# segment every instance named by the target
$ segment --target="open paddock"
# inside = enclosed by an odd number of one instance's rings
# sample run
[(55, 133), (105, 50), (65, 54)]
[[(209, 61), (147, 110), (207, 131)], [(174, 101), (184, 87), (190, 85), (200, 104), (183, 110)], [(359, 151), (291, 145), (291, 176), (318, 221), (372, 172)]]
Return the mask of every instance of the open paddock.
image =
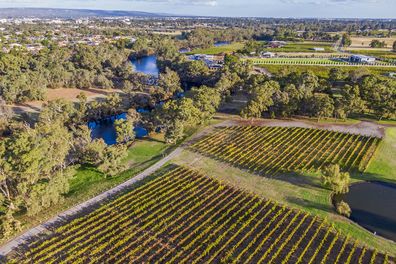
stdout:
[(385, 38), (367, 37), (360, 37), (362, 36), (356, 37), (353, 36), (351, 37), (352, 43), (350, 47), (351, 48), (355, 49), (364, 48), (370, 48), (370, 44), (372, 40), (378, 40), (382, 42), (383, 40), (386, 44), (388, 49), (391, 49), (393, 44), (396, 40), (396, 37), (394, 36), (389, 38)]

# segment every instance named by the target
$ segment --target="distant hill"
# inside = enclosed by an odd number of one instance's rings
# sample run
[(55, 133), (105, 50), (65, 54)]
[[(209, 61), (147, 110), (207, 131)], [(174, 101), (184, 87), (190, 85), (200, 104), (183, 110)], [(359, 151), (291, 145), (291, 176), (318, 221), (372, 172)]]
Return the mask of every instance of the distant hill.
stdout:
[(154, 17), (167, 16), (164, 14), (158, 14), (145, 12), (135, 11), (100, 10), (80, 9), (68, 9), (46, 8), (0, 8), (0, 18), (61, 18), (65, 19), (70, 18), (93, 17)]

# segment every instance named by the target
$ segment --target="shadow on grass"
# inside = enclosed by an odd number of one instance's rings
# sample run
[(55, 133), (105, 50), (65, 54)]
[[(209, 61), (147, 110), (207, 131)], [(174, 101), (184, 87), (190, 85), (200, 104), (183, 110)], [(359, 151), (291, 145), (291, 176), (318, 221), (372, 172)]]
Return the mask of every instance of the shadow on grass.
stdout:
[[(285, 171), (280, 170), (279, 166), (273, 167), (265, 168), (260, 171), (255, 171), (255, 170), (244, 165), (242, 165), (236, 162), (230, 162), (221, 158), (217, 157), (216, 155), (212, 155), (205, 152), (200, 151), (190, 146), (188, 149), (189, 150), (200, 155), (207, 157), (216, 161), (239, 169), (247, 172), (254, 175), (267, 178), (285, 182), (299, 187), (308, 188), (323, 188), (320, 182), (320, 179), (316, 177), (297, 172)], [(263, 172), (264, 169), (267, 170)]]
[(362, 181), (367, 181), (386, 182), (396, 184), (396, 182), (395, 180), (391, 178), (387, 178), (387, 176), (382, 175), (373, 173), (361, 172), (356, 172), (356, 171), (350, 173), (351, 179)]
[(288, 196), (290, 197), (286, 197), (286, 201), (290, 203), (291, 204), (296, 205), (303, 208), (313, 209), (330, 213), (332, 213), (334, 212), (330, 206), (326, 206), (326, 205), (315, 202), (314, 201), (301, 198), (299, 198)]

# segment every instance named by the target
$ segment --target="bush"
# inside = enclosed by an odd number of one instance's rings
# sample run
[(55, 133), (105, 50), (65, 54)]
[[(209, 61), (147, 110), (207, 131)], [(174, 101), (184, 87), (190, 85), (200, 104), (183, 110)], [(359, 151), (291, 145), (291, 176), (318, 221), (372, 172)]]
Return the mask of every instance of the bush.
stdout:
[(341, 201), (336, 204), (336, 210), (338, 214), (348, 217), (350, 217), (351, 211), (350, 207), (349, 206), (346, 202), (342, 201)]
[(336, 194), (341, 194), (349, 192), (350, 175), (346, 172), (341, 172), (338, 164), (331, 164), (323, 168), (322, 173), (322, 182), (324, 186), (329, 187)]

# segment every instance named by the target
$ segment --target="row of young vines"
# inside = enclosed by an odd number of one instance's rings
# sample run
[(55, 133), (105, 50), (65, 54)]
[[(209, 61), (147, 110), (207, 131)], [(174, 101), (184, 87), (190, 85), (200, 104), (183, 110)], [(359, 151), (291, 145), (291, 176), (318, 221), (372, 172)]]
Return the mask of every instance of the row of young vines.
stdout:
[(159, 175), (98, 208), (90, 213), (55, 228), (51, 234), (24, 245), (13, 254), (11, 262), (20, 263), (197, 263), (385, 263), (395, 261), (392, 257), (365, 247), (353, 240), (340, 234), (324, 221), (302, 211), (294, 210), (224, 184), (216, 180), (184, 167), (172, 166)]
[(224, 161), (253, 172), (268, 176), (274, 176), (280, 173), (293, 171), (297, 172), (302, 171), (316, 171), (321, 169), (325, 165), (331, 163), (339, 164), (343, 171), (365, 171), (369, 161), (381, 140), (380, 138), (344, 133), (327, 130), (292, 127), (271, 127), (249, 126), (234, 126), (222, 128), (191, 145), (191, 149), (219, 160)]

